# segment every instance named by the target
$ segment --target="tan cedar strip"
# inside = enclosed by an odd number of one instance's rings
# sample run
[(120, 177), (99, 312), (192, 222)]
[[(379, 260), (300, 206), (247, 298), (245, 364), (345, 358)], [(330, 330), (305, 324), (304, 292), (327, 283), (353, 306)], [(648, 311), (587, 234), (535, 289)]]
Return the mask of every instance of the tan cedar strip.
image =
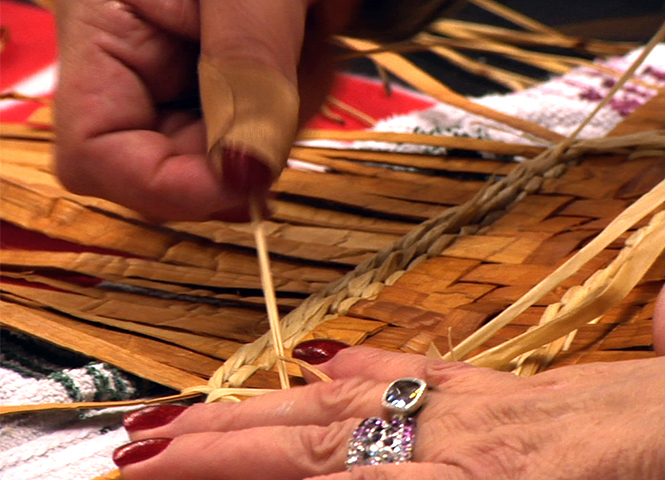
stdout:
[[(188, 341), (197, 342), (201, 336), (201, 342), (205, 343), (214, 337), (221, 344), (214, 347), (213, 351), (226, 353), (200, 352), (212, 355), (224, 357), (239, 347), (239, 342), (251, 341), (268, 329), (264, 313), (257, 309), (243, 309), (236, 307), (218, 307), (211, 305), (193, 305), (189, 302), (147, 297), (137, 299), (135, 294), (121, 292), (107, 291), (98, 288), (80, 287), (74, 284), (35, 275), (27, 274), (16, 276), (33, 284), (29, 286), (9, 283), (0, 285), (2, 290), (61, 311), (68, 314), (92, 321), (111, 324), (115, 327), (138, 331), (153, 336), (165, 335), (161, 339), (172, 341), (179, 334), (187, 335)], [(44, 285), (53, 287), (59, 290), (39, 288)]]
[(200, 385), (202, 378), (156, 361), (138, 351), (125, 349), (72, 327), (73, 322), (62, 317), (48, 312), (38, 312), (19, 305), (7, 303), (2, 301), (2, 316), (0, 324), (36, 336), (45, 340), (108, 362), (131, 373), (139, 375), (156, 382), (179, 390), (192, 386)]
[(48, 141), (53, 140), (54, 136), (52, 131), (45, 129), (39, 129), (22, 124), (14, 123), (0, 122), (0, 138), (5, 139), (5, 138), (19, 140), (21, 139), (26, 140), (33, 140)]
[(557, 36), (541, 33), (530, 32), (471, 22), (455, 19), (440, 19), (431, 26), (434, 31), (440, 25), (452, 25), (460, 29), (475, 32), (484, 38), (497, 40), (509, 44), (539, 47), (547, 46), (571, 49), (583, 49), (597, 55), (623, 55), (638, 47), (639, 43), (629, 42), (614, 42), (575, 38), (561, 35)]
[(512, 162), (480, 158), (464, 159), (449, 155), (423, 155), (394, 152), (386, 152), (366, 150), (352, 150), (299, 146), (292, 149), (293, 158), (299, 158), (307, 156), (309, 152), (315, 154), (313, 163), (323, 162), (321, 164), (334, 170), (337, 163), (358, 161), (362, 162), (379, 163), (407, 166), (416, 168), (455, 172), (463, 172), (482, 173), (490, 175), (505, 175), (516, 165)]
[(540, 22), (532, 18), (522, 14), (504, 5), (498, 3), (493, 0), (468, 0), (472, 3), (479, 7), (495, 14), (500, 17), (512, 22), (517, 25), (521, 26), (528, 30), (542, 33), (554, 37), (561, 37), (562, 35), (559, 31)]
[(594, 319), (610, 308), (618, 304), (635, 285), (659, 255), (665, 251), (665, 212), (655, 216), (651, 224), (637, 233), (632, 241), (608, 268), (597, 272), (577, 291), (571, 297), (569, 303), (565, 303), (554, 319), (522, 335), (515, 337), (492, 349), (486, 351), (470, 360), (474, 364), (499, 368), (505, 367), (513, 358), (520, 354), (555, 340)]
[(359, 214), (333, 210), (325, 210), (312, 206), (277, 200), (273, 202), (275, 213), (272, 219), (302, 225), (313, 225), (331, 228), (351, 228), (365, 232), (383, 232), (403, 235), (407, 233), (413, 228), (413, 224), (409, 222), (370, 217)]
[(562, 75), (568, 73), (573, 66), (590, 64), (590, 62), (577, 58), (529, 51), (495, 41), (480, 38), (472, 32), (449, 27), (445, 24), (440, 24), (436, 29), (437, 33), (454, 37), (455, 38), (443, 38), (428, 34), (421, 34), (418, 39), (419, 43), (436, 53), (442, 49), (457, 48), (468, 50), (492, 53), (506, 56), (522, 63), (536, 67), (549, 72)]

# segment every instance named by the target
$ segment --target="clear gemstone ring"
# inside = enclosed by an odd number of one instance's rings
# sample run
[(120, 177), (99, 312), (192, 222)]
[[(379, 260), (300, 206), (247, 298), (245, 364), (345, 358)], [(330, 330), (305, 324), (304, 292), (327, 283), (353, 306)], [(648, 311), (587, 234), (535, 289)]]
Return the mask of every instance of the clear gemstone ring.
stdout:
[(405, 378), (393, 382), (383, 394), (382, 404), (393, 417), (389, 420), (372, 416), (362, 421), (354, 431), (349, 443), (346, 465), (347, 470), (351, 470), (357, 466), (377, 465), (389, 463), (403, 463), (411, 461), (415, 442), (416, 419), (414, 415), (418, 413), (425, 400), (427, 385), (424, 381), (416, 378)]

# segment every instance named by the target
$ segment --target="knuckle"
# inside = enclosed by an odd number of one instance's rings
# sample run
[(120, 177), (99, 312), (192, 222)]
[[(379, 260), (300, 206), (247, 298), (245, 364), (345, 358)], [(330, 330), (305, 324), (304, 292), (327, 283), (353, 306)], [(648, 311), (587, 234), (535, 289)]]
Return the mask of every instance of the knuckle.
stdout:
[(327, 382), (320, 382), (316, 384), (317, 388), (311, 390), (311, 392), (322, 411), (327, 412), (330, 417), (342, 419), (354, 416), (360, 406), (362, 399), (368, 392), (372, 392), (376, 385), (376, 381), (355, 377), (341, 381)]
[(315, 469), (325, 471), (336, 470), (340, 468), (343, 464), (349, 439), (351, 435), (351, 431), (353, 427), (349, 421), (343, 422), (336, 422), (324, 427), (308, 427), (299, 429), (299, 439), (305, 453), (304, 460)]
[(448, 362), (436, 360), (427, 363), (425, 377), (430, 384), (445, 387), (445, 391), (449, 393), (462, 394), (475, 393), (473, 394), (483, 393), (493, 390), (515, 391), (515, 389), (526, 385), (524, 377), (519, 377), (507, 372), (502, 372), (486, 368), (478, 367), (462, 362)]
[(474, 367), (462, 362), (448, 362), (437, 359), (431, 359), (425, 366), (424, 377), (429, 384), (436, 385), (444, 385), (470, 372)]
[(528, 469), (527, 452), (532, 449), (518, 439), (501, 439), (497, 438), (491, 439), (485, 438), (472, 443), (461, 442), (457, 445), (444, 451), (437, 452), (433, 457), (434, 462), (452, 467), (456, 467), (459, 471), (464, 472), (464, 478), (490, 478), (498, 480), (514, 480), (525, 478)]
[(346, 365), (353, 364), (366, 361), (373, 357), (381, 354), (382, 351), (362, 346), (352, 346), (352, 347), (340, 350), (326, 365), (327, 369), (333, 372)]

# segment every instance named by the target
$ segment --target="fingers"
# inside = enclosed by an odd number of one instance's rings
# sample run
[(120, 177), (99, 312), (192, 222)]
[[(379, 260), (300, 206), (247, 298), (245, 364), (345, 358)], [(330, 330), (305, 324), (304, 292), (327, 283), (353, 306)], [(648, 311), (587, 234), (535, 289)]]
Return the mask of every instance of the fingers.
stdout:
[(653, 321), (654, 343), (654, 348), (658, 355), (665, 355), (665, 286), (663, 286), (661, 290), (656, 304)]
[[(88, 0), (79, 2), (58, 2), (59, 39), (61, 58), (56, 115), (56, 172), (65, 186), (77, 193), (102, 197), (125, 205), (153, 218), (203, 219), (218, 206), (233, 199), (226, 198), (204, 156), (205, 140), (202, 122), (191, 114), (163, 111), (156, 104), (174, 99), (195, 87), (196, 55), (193, 45), (154, 23), (128, 2), (110, 2), (102, 0)], [(191, 24), (198, 7), (193, 0), (179, 0), (181, 15), (173, 15)], [(177, 10), (173, 1), (168, 3), (172, 12)]]
[[(148, 422), (132, 417), (126, 425), (133, 440), (155, 437), (172, 437), (193, 432), (242, 430), (262, 426), (284, 425), (288, 426), (305, 425), (326, 425), (351, 418), (362, 418), (382, 415), (381, 398), (387, 383), (355, 378), (342, 381), (326, 383), (322, 382), (303, 388), (295, 388), (277, 392), (237, 403), (198, 404), (186, 410), (169, 423), (161, 427), (145, 429), (135, 427), (148, 423), (151, 428), (155, 422)], [(155, 410), (140, 411), (136, 415), (147, 414), (150, 419), (155, 417)]]
[[(498, 478), (498, 468), (464, 468), (454, 463), (412, 463), (397, 465), (386, 465), (356, 468), (350, 472), (344, 472), (349, 438), (356, 425), (354, 419), (324, 427), (265, 427), (221, 434), (205, 433), (185, 435), (172, 440), (150, 457), (151, 452), (139, 452), (145, 446), (140, 442), (124, 447), (117, 452), (114, 458), (121, 468), (124, 480), (145, 480), (158, 478), (162, 480), (180, 480), (184, 478), (203, 480), (223, 478), (227, 480), (243, 479), (262, 480), (299, 480), (305, 478), (320, 480), (369, 480), (410, 479), (427, 480), (432, 479), (471, 480), (483, 478)], [(481, 470), (491, 476), (476, 476), (469, 472)]]
[[(58, 2), (58, 34), (61, 57), (57, 110), (58, 133), (68, 140), (79, 142), (93, 136), (115, 131), (147, 128), (156, 130), (156, 104), (172, 100), (195, 85), (196, 46), (145, 18), (132, 2), (110, 2), (103, 0), (87, 0), (79, 2)], [(196, 3), (192, 0), (179, 0), (180, 9), (185, 13), (178, 18), (196, 16)]]
[(377, 380), (390, 382), (402, 377), (417, 377), (438, 385), (460, 372), (479, 370), (464, 363), (449, 362), (424, 356), (392, 352), (360, 346), (342, 350), (335, 355), (333, 359), (317, 367), (334, 379), (346, 378), (358, 376)]
[[(196, 92), (198, 46), (199, 2), (194, 0), (170, 0), (160, 3), (160, 12), (155, 13), (154, 3), (143, 0), (112, 2), (104, 0), (59, 3), (59, 35), (62, 60), (56, 109), (57, 150), (56, 171), (63, 184), (75, 193), (98, 196), (124, 205), (154, 219), (203, 220), (211, 218), (234, 221), (249, 221), (249, 196), (254, 192), (264, 212), (267, 190), (279, 171), (232, 151), (229, 159), (234, 168), (227, 168), (224, 176), (207, 159), (205, 124), (194, 113), (171, 111), (160, 106)], [(246, 25), (242, 13), (250, 14), (252, 9), (243, 9), (245, 2), (211, 1), (203, 27), (209, 40), (204, 39), (202, 48), (236, 58), (259, 59), (283, 70), (287, 83), (294, 82), (304, 27), (289, 19), (304, 17), (305, 2), (264, 2), (270, 6), (279, 3), (285, 22), (269, 8), (257, 8), (257, 15), (265, 22)], [(293, 132), (280, 138), (287, 152), (296, 130), (293, 126)], [(268, 30), (268, 14), (275, 14), (271, 25), (280, 28)], [(260, 132), (262, 126), (253, 124), (250, 119), (248, 129)], [(297, 102), (293, 122), (297, 122)], [(266, 32), (255, 31), (265, 25)], [(275, 40), (284, 33), (282, 41)]]
[[(250, 202), (256, 200), (260, 210), (267, 214), (266, 200), (270, 185), (279, 174), (287, 158), (300, 118), (314, 114), (323, 99), (332, 78), (332, 62), (326, 52), (325, 40), (330, 29), (340, 28), (353, 18), (353, 8), (358, 1), (319, 2), (307, 30), (308, 46), (302, 53), (305, 61), (299, 70), (309, 0), (259, 0), (240, 2), (229, 0), (163, 0), (157, 9), (153, 0), (58, 2), (58, 29), (61, 58), (56, 119), (56, 172), (62, 183), (75, 193), (100, 197), (125, 205), (153, 219), (249, 221)], [(201, 84), (208, 129), (197, 113), (168, 110), (185, 98), (197, 97), (197, 60), (201, 51), (204, 64), (215, 67), (202, 74)], [(303, 110), (298, 112), (298, 78), (303, 82)], [(265, 74), (256, 75), (256, 64)]]
[[(223, 478), (229, 480), (250, 478), (254, 480), (271, 479), (292, 480), (339, 471), (344, 466), (348, 441), (357, 421), (349, 420), (325, 426), (289, 427), (280, 426), (256, 428), (248, 430), (223, 433), (202, 433), (180, 436), (171, 441), (166, 448), (151, 458), (147, 458), (151, 452), (141, 453), (142, 444), (132, 444), (116, 453), (114, 459), (122, 468), (123, 478), (127, 480), (145, 480), (158, 478), (162, 480), (181, 480), (187, 478), (202, 480)], [(134, 460), (139, 460), (134, 463), (127, 463)]]
[(463, 470), (456, 466), (430, 463), (411, 463), (407, 464), (392, 465), (357, 468), (350, 472), (340, 472), (323, 476), (311, 477), (305, 480), (400, 480), (407, 479), (430, 480), (474, 480), (478, 478), (469, 475), (465, 475)]
[(249, 0), (241, 2), (230, 0), (201, 0), (201, 50), (203, 55), (228, 60), (236, 59), (268, 66), (281, 72), (294, 86), (297, 81), (297, 66), (299, 61), (305, 27), (305, 21), (308, 4), (308, 0)]
[(435, 389), (428, 393), (427, 405), (419, 417), (426, 423), (433, 421), (438, 424), (448, 418), (462, 418), (467, 426), (496, 422), (513, 411), (517, 407), (497, 405), (494, 416), (487, 414), (482, 402), (488, 391), (514, 393), (526, 387), (520, 379), (509, 374), (428, 359), (424, 357), (404, 355), (403, 359), (408, 368), (391, 360), (395, 355), (358, 347), (359, 356), (349, 355), (340, 361), (342, 365), (364, 361), (373, 375), (389, 379), (363, 378), (361, 374), (329, 382), (318, 382), (309, 386), (276, 392), (235, 404), (223, 403), (194, 405), (173, 417), (171, 408), (153, 407), (135, 412), (126, 419), (125, 425), (133, 440), (161, 437), (171, 438), (186, 434), (209, 431), (224, 432), (276, 425), (299, 426), (315, 425), (322, 426), (352, 418), (378, 417), (386, 415), (380, 401), (389, 383), (401, 377), (424, 377)]

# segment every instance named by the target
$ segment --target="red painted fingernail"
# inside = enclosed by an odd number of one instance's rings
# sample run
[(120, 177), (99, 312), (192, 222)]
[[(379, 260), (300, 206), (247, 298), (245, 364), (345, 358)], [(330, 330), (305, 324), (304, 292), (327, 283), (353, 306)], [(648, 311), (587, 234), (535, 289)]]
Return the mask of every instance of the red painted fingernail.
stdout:
[(184, 412), (189, 407), (178, 405), (162, 405), (158, 406), (152, 406), (140, 409), (126, 414), (123, 423), (126, 430), (130, 432), (155, 428), (168, 424)]
[(236, 192), (241, 196), (246, 196), (257, 193), (264, 196), (268, 190), (273, 180), (273, 173), (267, 163), (260, 160), (246, 151), (226, 146), (222, 147), (222, 163), (221, 168), (222, 180), (224, 188), (231, 192)]
[(301, 343), (294, 347), (292, 354), (293, 358), (301, 360), (313, 365), (324, 363), (331, 359), (341, 350), (350, 347), (346, 343), (330, 339), (313, 339)]
[(267, 204), (267, 199), (270, 187), (274, 179), (274, 175), (268, 164), (260, 160), (245, 150), (239, 148), (217, 144), (211, 150), (210, 155), (214, 162), (219, 162), (221, 185), (228, 207), (224, 210), (212, 214), (208, 219), (232, 222), (246, 222), (252, 220), (250, 213), (250, 202), (254, 199), (260, 202), (259, 206), (263, 218), (267, 218), (270, 214)]
[(114, 463), (121, 468), (126, 466), (144, 461), (159, 454), (171, 443), (172, 439), (168, 438), (153, 438), (130, 443), (120, 447), (115, 450), (112, 458)]

